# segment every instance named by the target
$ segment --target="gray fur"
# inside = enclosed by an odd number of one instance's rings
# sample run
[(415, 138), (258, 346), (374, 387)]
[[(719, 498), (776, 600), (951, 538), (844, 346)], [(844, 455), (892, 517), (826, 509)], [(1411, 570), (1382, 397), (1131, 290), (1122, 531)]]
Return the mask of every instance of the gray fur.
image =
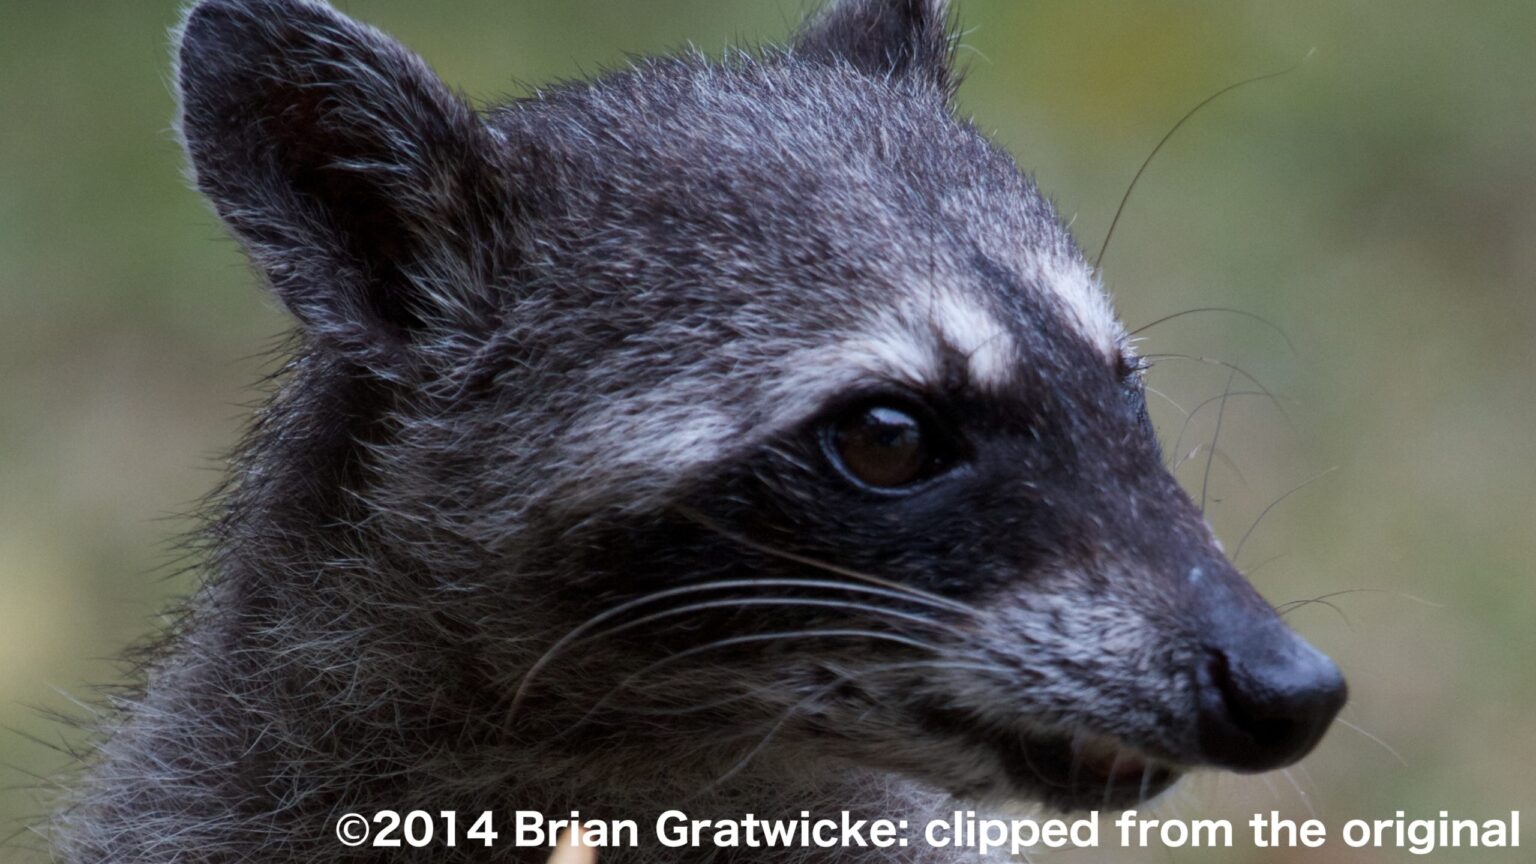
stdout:
[[(115, 705), (85, 780), (53, 822), (60, 860), (78, 862), (382, 860), (378, 849), (343, 850), (331, 835), (338, 814), (384, 809), (535, 810), (642, 819), (675, 804), (696, 816), (851, 811), (920, 821), (962, 797), (1081, 805), (998, 755), (996, 737), (1112, 738), (1181, 768), (1202, 762), (1196, 725), (1191, 564), (1205, 566), (1213, 592), (1266, 616), (1269, 611), (1221, 558), (1198, 512), (1157, 463), (1155, 442), (1137, 411), (1134, 365), (1099, 297), (1064, 300), (1058, 274), (1075, 273), (1097, 293), (1077, 246), (1013, 160), (951, 114), (950, 32), (939, 0), (845, 0), (812, 20), (792, 47), (712, 61), (696, 55), (647, 60), (592, 82), (563, 84), (479, 116), (394, 41), (311, 0), (207, 0), (191, 9), (180, 38), (181, 129), (196, 181), (302, 330), (298, 346), (238, 456), (205, 535), (209, 575), (134, 693)], [(802, 433), (840, 399), (874, 385), (986, 406), (985, 434), (1014, 457), (976, 464), (973, 488), (930, 509), (831, 490)], [(539, 860), (543, 852), (436, 848), (422, 860)], [(603, 863), (709, 859), (711, 851), (608, 850)], [(633, 601), (631, 609), (562, 644), (595, 615)], [(917, 842), (895, 860), (952, 859)], [(892, 854), (837, 850), (825, 860), (892, 860)], [(719, 580), (718, 588), (636, 599)]]

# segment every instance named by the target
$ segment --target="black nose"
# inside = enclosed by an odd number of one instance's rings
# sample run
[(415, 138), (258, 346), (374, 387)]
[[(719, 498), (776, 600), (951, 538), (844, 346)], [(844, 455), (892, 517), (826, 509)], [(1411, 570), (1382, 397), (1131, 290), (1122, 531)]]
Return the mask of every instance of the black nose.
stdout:
[(1287, 630), (1277, 627), (1256, 639), (1250, 636), (1241, 648), (1209, 648), (1205, 662), (1198, 671), (1201, 750), (1210, 762), (1236, 771), (1257, 772), (1282, 767), (1305, 757), (1321, 738), (1347, 699), (1347, 686), (1338, 668), (1329, 658)]

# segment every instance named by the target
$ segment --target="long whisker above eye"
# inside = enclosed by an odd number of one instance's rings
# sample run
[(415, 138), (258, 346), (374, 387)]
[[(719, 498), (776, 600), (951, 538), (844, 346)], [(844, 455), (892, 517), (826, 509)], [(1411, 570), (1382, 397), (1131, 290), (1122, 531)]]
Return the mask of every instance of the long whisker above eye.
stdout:
[(1204, 364), (1232, 371), (1252, 384), (1263, 393), (1294, 432), (1296, 428), (1294, 422), (1285, 408), (1282, 400), (1261, 380), (1244, 368), (1232, 362), (1208, 356), (1170, 352), (1140, 354), (1141, 359), (1156, 361), (1173, 360)]
[(515, 718), (525, 700), (533, 679), (557, 657), (600, 625), (634, 609), (666, 599), (693, 594), (742, 588), (816, 588), (869, 595), (953, 611), (965, 611), (963, 606), (957, 610), (955, 604), (938, 603), (920, 593), (914, 593), (899, 586), (893, 588), (821, 579), (785, 578), (719, 580), (659, 590), (624, 602), (596, 614), (568, 632), (548, 648), (526, 671), (513, 695), (506, 720), (509, 725)]
[(1230, 307), (1206, 306), (1183, 310), (1163, 316), (1129, 331), (1128, 335), (1135, 336), (1160, 324), (1190, 315), (1202, 313), (1224, 313), (1247, 318), (1258, 322), (1269, 328), (1282, 339), (1293, 356), (1299, 356), (1296, 346), (1287, 332), (1277, 324), (1266, 317), (1244, 310)]
[(724, 528), (691, 508), (673, 506), (675, 511), (699, 525), (724, 537), (756, 551), (855, 580), (897, 591), (910, 596), (927, 600), (935, 604), (979, 618), (985, 617), (983, 611), (968, 604), (880, 577), (853, 570), (796, 553), (776, 548)]
[(1102, 263), (1116, 228), (1138, 183), (1155, 158), (1181, 128), (1204, 108), (1226, 94), (1256, 83), (1280, 77), (1296, 70), (1312, 55), (1310, 51), (1301, 62), (1282, 70), (1258, 75), (1230, 84), (1207, 97), (1192, 108), (1179, 119), (1157, 143), (1136, 171), (1116, 210), (1094, 261), (1094, 271), (1101, 271)]

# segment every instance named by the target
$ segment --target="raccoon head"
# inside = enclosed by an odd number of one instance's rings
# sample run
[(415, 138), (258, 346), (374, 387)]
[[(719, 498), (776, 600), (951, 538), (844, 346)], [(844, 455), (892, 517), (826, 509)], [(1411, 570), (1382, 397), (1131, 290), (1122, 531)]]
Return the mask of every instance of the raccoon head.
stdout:
[(573, 705), (585, 728), (644, 747), (702, 741), (673, 765), (712, 758), (715, 767), (780, 756), (854, 762), (972, 797), (1037, 799), (1060, 807), (1126, 804), (1161, 790), (1191, 766), (1260, 771), (1299, 760), (1318, 741), (1346, 697), (1338, 668), (1288, 629), (1227, 561), (1200, 512), (1162, 464), (1133, 350), (1092, 270), (1048, 203), (1010, 158), (951, 112), (953, 37), (942, 0), (842, 0), (806, 22), (789, 47), (713, 60), (695, 55), (647, 60), (591, 81), (562, 84), (479, 114), (398, 43), (312, 0), (207, 0), (190, 11), (180, 47), (181, 128), (198, 184), (303, 330), (303, 386), (374, 395), (324, 415), (348, 444), (307, 468), (306, 487), (347, 486), (351, 530), (481, 605), (461, 632), (498, 661), (511, 726), (531, 728)]

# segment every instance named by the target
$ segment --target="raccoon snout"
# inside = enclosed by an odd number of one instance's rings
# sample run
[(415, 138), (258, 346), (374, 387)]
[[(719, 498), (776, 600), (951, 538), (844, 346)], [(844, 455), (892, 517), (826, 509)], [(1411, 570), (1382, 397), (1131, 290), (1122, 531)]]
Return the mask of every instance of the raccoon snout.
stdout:
[(1281, 625), (1262, 626), (1222, 645), (1207, 645), (1204, 661), (1197, 670), (1200, 750), (1207, 761), (1238, 772), (1258, 772), (1286, 766), (1302, 758), (1318, 743), (1347, 699), (1347, 685), (1335, 662)]

